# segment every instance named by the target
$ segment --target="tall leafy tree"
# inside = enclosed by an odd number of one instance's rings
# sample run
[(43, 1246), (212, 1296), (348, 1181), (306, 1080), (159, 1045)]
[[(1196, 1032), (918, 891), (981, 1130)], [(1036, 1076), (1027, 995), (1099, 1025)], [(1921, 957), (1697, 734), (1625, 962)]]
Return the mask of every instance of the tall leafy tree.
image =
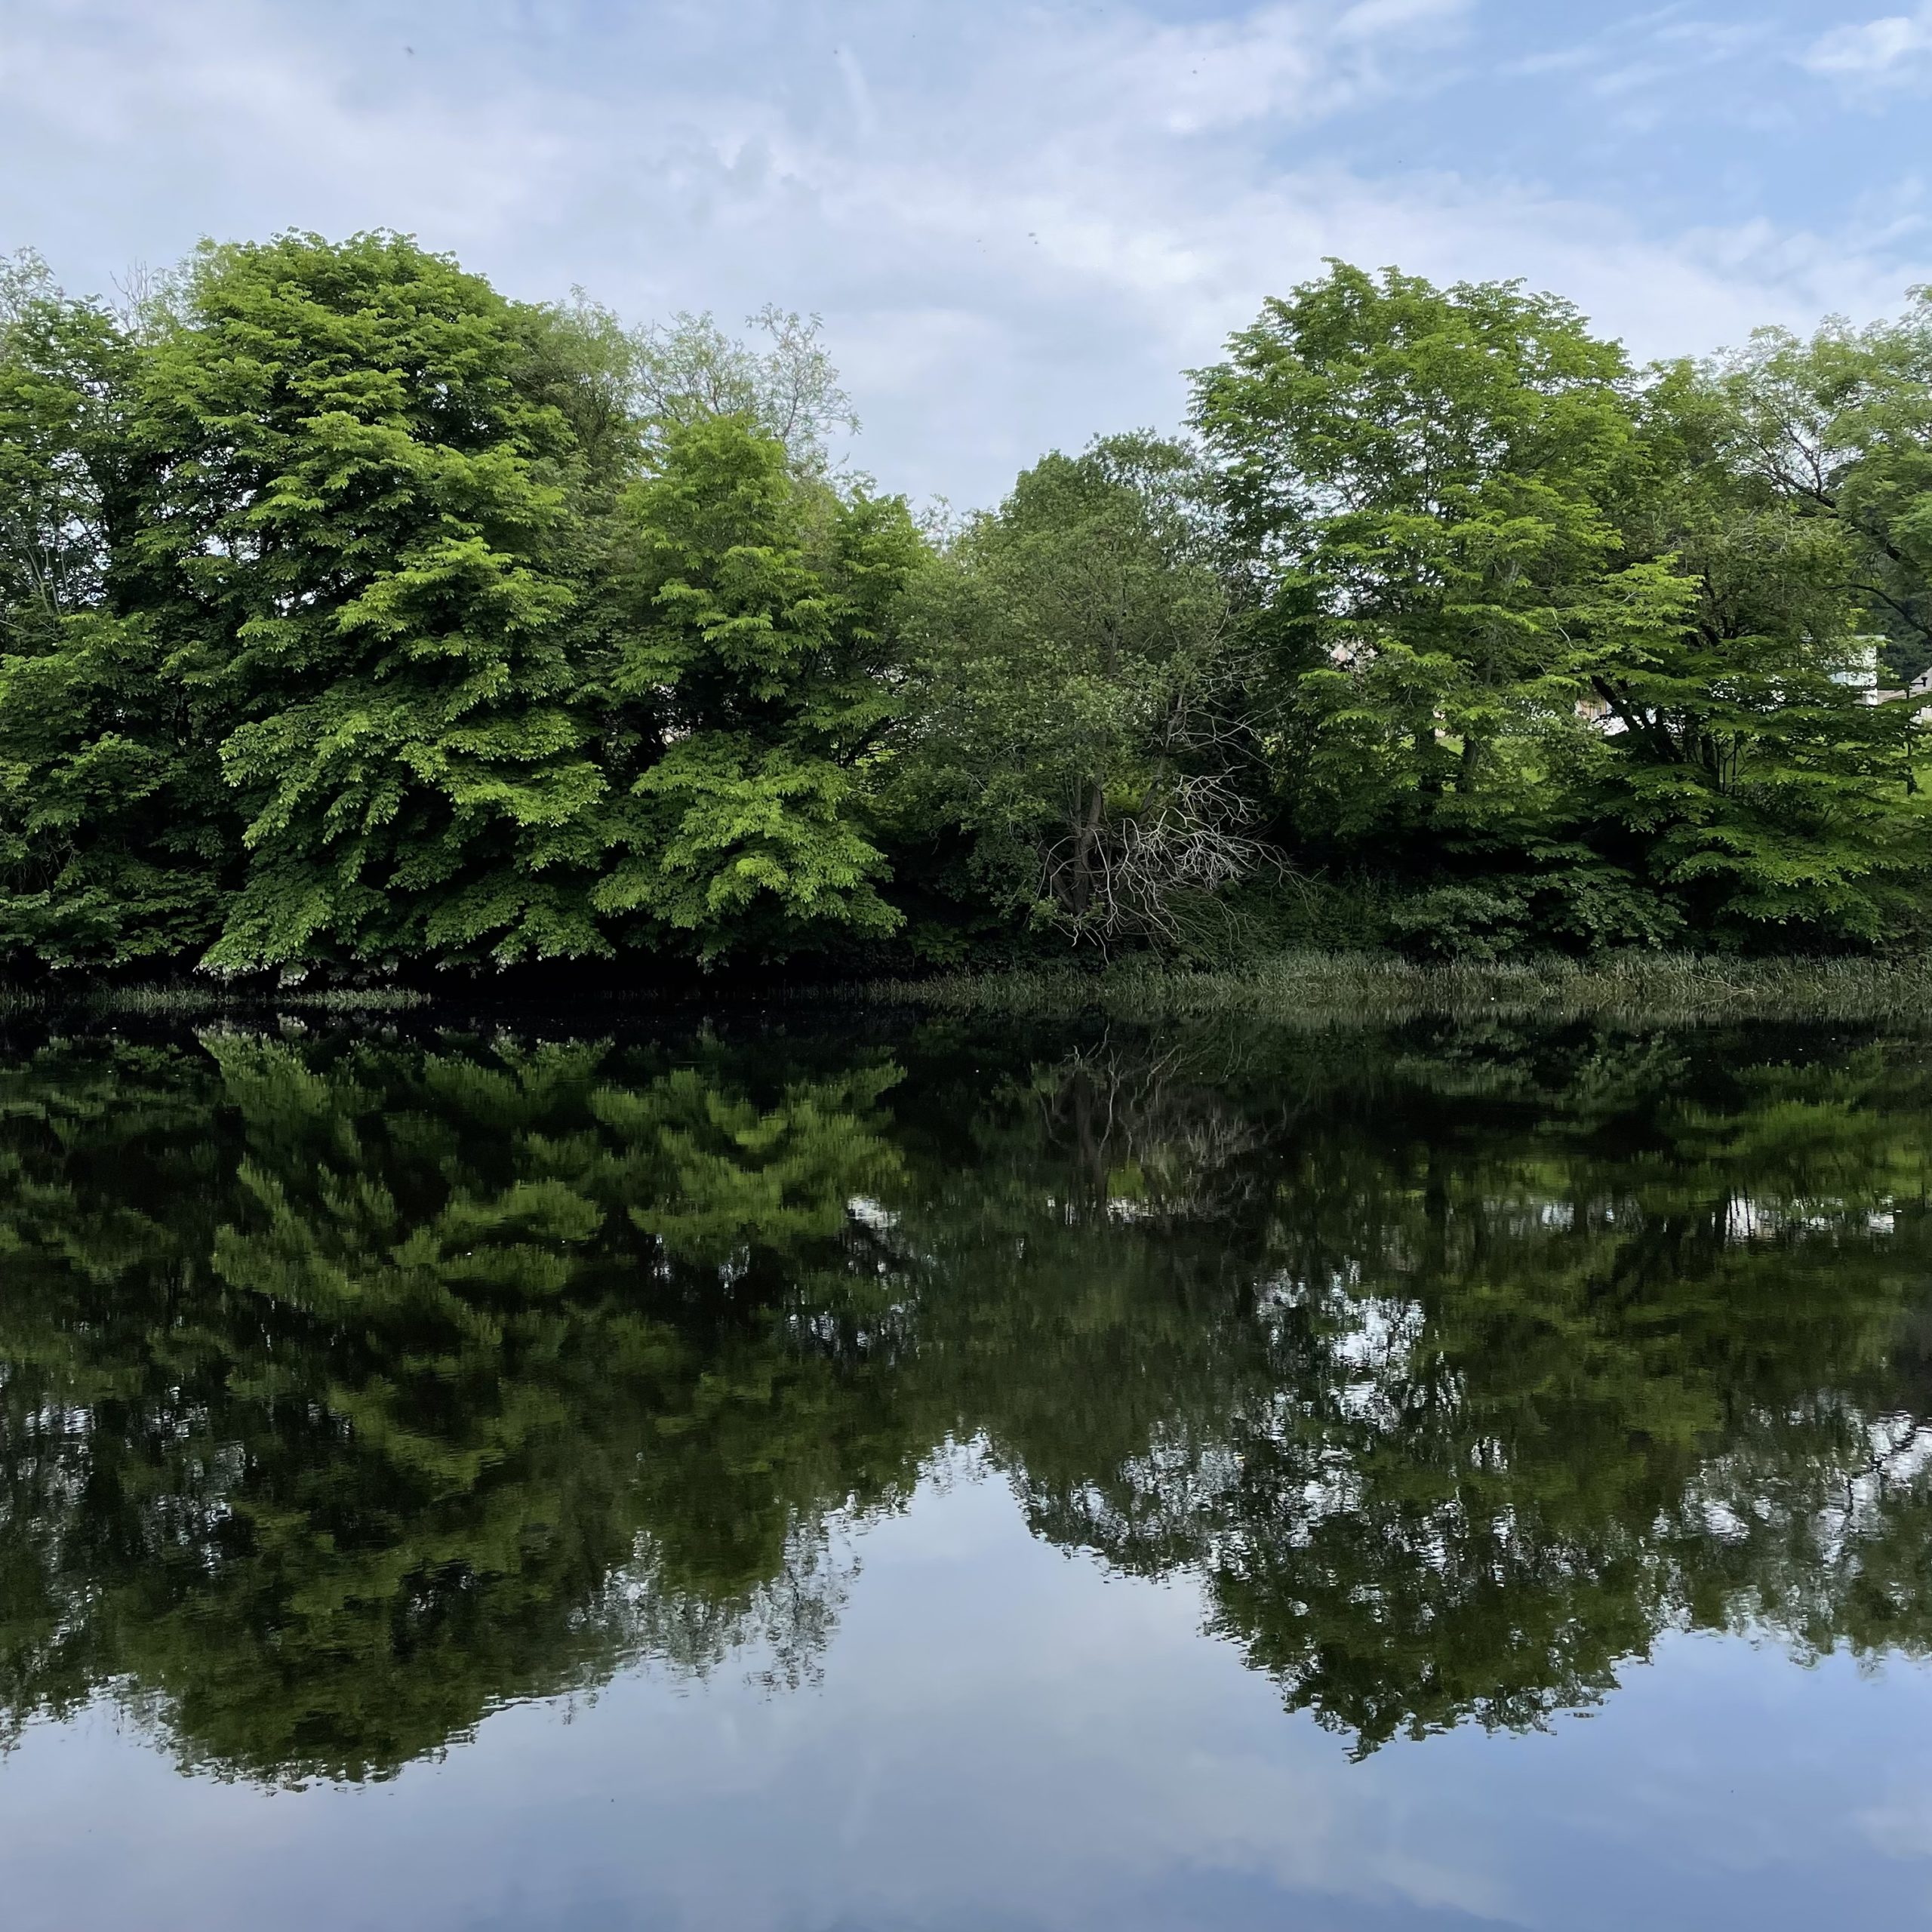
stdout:
[(660, 447), (672, 430), (720, 417), (741, 416), (783, 445), (800, 476), (821, 481), (836, 473), (833, 439), (857, 431), (860, 422), (821, 338), (822, 319), (767, 306), (746, 319), (752, 340), (732, 338), (711, 313), (678, 313), (669, 324), (649, 326), (628, 337), (632, 392), (645, 436)]
[(606, 815), (611, 858), (594, 900), (601, 913), (680, 937), (707, 960), (735, 949), (783, 952), (826, 931), (889, 933), (898, 917), (877, 889), (887, 865), (869, 826), (869, 795), (884, 726), (896, 709), (899, 608), (921, 541), (901, 500), (836, 492), (798, 474), (783, 441), (743, 414), (703, 414), (665, 427), (661, 459), (626, 498), (628, 561), (620, 570), (603, 683), (607, 764), (627, 795)]
[(215, 711), (175, 674), (168, 649), (141, 605), (135, 560), (145, 469), (132, 433), (140, 348), (128, 330), (97, 305), (67, 299), (32, 257), (0, 268), (0, 954), (60, 968), (109, 965), (195, 953), (216, 935), (236, 826), (214, 758)]
[(220, 744), (223, 773), (247, 810), (245, 872), (208, 961), (228, 971), (336, 959), (501, 959), (601, 949), (567, 833), (605, 789), (577, 709), (568, 643), (576, 597), (571, 516), (582, 454), (543, 349), (550, 318), (506, 301), (481, 280), (404, 238), (377, 233), (334, 246), (311, 235), (202, 251), (145, 352), (134, 435), (146, 470), (140, 550), (146, 609), (182, 679), (214, 692), (233, 724)]
[(1390, 269), (1378, 277), (1339, 263), (1324, 277), (1266, 305), (1259, 321), (1232, 339), (1227, 361), (1197, 377), (1196, 413), (1224, 471), (1237, 527), (1262, 568), (1287, 638), (1306, 724), (1299, 812), (1311, 829), (1471, 838), (1511, 807), (1543, 715), (1564, 695), (1549, 681), (1575, 632), (1598, 622), (1616, 595), (1604, 580), (1616, 561), (1617, 533), (1605, 511), (1629, 457), (1633, 427), (1624, 392), (1630, 374), (1618, 348), (1592, 337), (1574, 307), (1512, 284), (1462, 285), (1446, 291)]
[(1601, 634), (1577, 660), (1607, 728), (1589, 760), (1597, 810), (1624, 830), (1629, 860), (1669, 891), (1696, 931), (1722, 940), (1758, 944), (1781, 934), (1817, 943), (1877, 940), (1914, 928), (1926, 875), (1926, 811), (1913, 771), (1926, 741), (1917, 700), (1875, 701), (1876, 653), (1859, 583), (1872, 552), (1853, 523), (1805, 501), (1764, 467), (1758, 406), (1731, 374), (1679, 366), (1659, 371), (1642, 401), (1646, 472), (1626, 512), (1626, 536), (1634, 550), (1652, 555), (1657, 596), (1680, 600), (1676, 623), (1637, 622)]
[(1418, 885), (1398, 921), (1425, 946), (1482, 952), (1510, 946), (1536, 930), (1585, 942), (1661, 937), (1672, 920), (1643, 884), (1591, 848), (1552, 777), (1578, 749), (1572, 651), (1578, 638), (1623, 633), (1672, 615), (1669, 587), (1623, 574), (1610, 507), (1632, 459), (1628, 367), (1617, 346), (1595, 339), (1570, 305), (1507, 283), (1436, 287), (1390, 269), (1379, 276), (1337, 263), (1232, 340), (1228, 360), (1196, 377), (1196, 417), (1223, 466), (1233, 517), (1258, 582), (1260, 617), (1292, 694), (1279, 765), (1293, 831), (1320, 857), (1392, 863)]
[(1506, 283), (1451, 288), (1336, 265), (1232, 340), (1229, 360), (1197, 377), (1197, 414), (1217, 454), (1291, 697), (1282, 779), (1294, 833), (1320, 857), (1372, 862), (1409, 884), (1395, 928), (1436, 950), (1493, 952), (1537, 940), (1587, 946), (1697, 935), (1754, 945), (1795, 928), (1828, 941), (1877, 940), (1900, 929), (1916, 835), (1910, 713), (1872, 711), (1854, 688), (1856, 558), (1875, 553), (1847, 507), (1829, 518), (1764, 465), (1767, 379), (1665, 371), (1644, 384), (1568, 304)]
[(1217, 554), (1218, 528), (1208, 477), (1188, 446), (1131, 436), (1106, 439), (1077, 458), (1053, 454), (1023, 475), (1000, 510), (971, 521), (924, 580), (918, 663), (896, 790), (910, 830), (938, 843), (949, 832), (968, 841), (967, 889), (1001, 912), (1079, 940), (1177, 942), (1189, 936), (1217, 893), (1255, 869), (1261, 850), (1251, 835), (1257, 721), (1242, 714), (1238, 639)]
[(1903, 316), (1859, 328), (1834, 318), (1807, 340), (1779, 329), (1760, 331), (1745, 352), (1723, 360), (1709, 374), (1733, 412), (1739, 466), (1761, 481), (1794, 514), (1823, 525), (1843, 543), (1844, 585), (1858, 598), (1871, 635), (1884, 643), (1887, 675), (1901, 686), (1932, 668), (1932, 291), (1920, 290)]

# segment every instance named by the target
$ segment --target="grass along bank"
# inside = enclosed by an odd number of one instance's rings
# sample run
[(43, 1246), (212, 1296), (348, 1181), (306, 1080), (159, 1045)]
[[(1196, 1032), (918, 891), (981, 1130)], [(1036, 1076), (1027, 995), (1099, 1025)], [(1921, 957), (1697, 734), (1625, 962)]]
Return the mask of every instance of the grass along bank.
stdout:
[(1623, 954), (1589, 964), (1554, 956), (1521, 962), (1419, 964), (1395, 955), (1298, 952), (1271, 956), (1236, 969), (1177, 971), (1139, 960), (1091, 972), (1069, 968), (875, 981), (863, 989), (869, 1001), (943, 1012), (1038, 1018), (1094, 1012), (1134, 1021), (1225, 1014), (1326, 1027), (1386, 1023), (1430, 1015), (1464, 1018), (1500, 1015), (1691, 1023), (1751, 1020), (1912, 1022), (1932, 1016), (1932, 955), (1875, 959), (1741, 958), (1670, 953)]
[(0, 988), (0, 1017), (76, 1014), (98, 1018), (196, 1018), (263, 1011), (354, 1014), (392, 1013), (410, 1010), (429, 1004), (429, 995), (418, 990), (398, 987), (290, 989), (208, 983), (96, 984), (78, 987), (57, 982), (51, 986)]

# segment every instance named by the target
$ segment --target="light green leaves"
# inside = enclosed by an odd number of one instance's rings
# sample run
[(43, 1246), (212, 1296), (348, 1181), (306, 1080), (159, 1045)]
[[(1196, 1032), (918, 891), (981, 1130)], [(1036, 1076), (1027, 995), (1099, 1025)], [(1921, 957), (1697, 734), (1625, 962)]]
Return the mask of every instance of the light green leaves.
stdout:
[(844, 498), (797, 477), (783, 445), (743, 417), (709, 416), (669, 429), (659, 467), (626, 503), (633, 561), (620, 591), (621, 616), (607, 676), (635, 770), (625, 809), (610, 814), (613, 862), (593, 901), (601, 913), (646, 915), (711, 958), (734, 948), (786, 952), (817, 930), (884, 934), (900, 921), (876, 889), (888, 867), (869, 830), (870, 779), (882, 726), (894, 713), (897, 606), (921, 548), (902, 503), (858, 496)]

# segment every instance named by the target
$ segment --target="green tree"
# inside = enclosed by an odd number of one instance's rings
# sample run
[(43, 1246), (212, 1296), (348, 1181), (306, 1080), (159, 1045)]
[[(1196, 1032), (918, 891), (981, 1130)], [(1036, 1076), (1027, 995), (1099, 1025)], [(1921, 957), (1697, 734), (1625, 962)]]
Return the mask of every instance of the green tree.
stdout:
[(1887, 671), (1902, 685), (1932, 668), (1932, 291), (1921, 289), (1903, 316), (1860, 328), (1835, 318), (1806, 341), (1779, 329), (1759, 331), (1748, 349), (1717, 365), (1710, 377), (1735, 413), (1739, 466), (1761, 480), (1795, 514), (1823, 523), (1844, 546), (1844, 581), (1884, 648)]
[(142, 469), (130, 432), (138, 345), (104, 310), (62, 296), (42, 266), (28, 257), (0, 272), (0, 955), (58, 968), (115, 965), (197, 952), (214, 937), (235, 826), (214, 755), (211, 707), (174, 676), (168, 653), (143, 612), (131, 583)]
[(1650, 467), (1626, 515), (1632, 547), (1653, 555), (1658, 601), (1674, 591), (1681, 601), (1679, 621), (1660, 624), (1647, 613), (1580, 653), (1577, 664), (1611, 731), (1570, 768), (1605, 818), (1626, 829), (1628, 860), (1669, 891), (1695, 931), (1724, 941), (1762, 944), (1767, 935), (1799, 933), (1813, 942), (1877, 941), (1912, 928), (1925, 876), (1925, 811), (1912, 770), (1926, 743), (1916, 703), (1872, 701), (1876, 666), (1857, 586), (1864, 546), (1847, 521), (1821, 515), (1762, 468), (1751, 404), (1735, 380), (1678, 366), (1661, 371), (1644, 397), (1644, 446)]
[(1076, 459), (1054, 454), (1022, 475), (1001, 509), (972, 521), (924, 579), (919, 659), (896, 784), (897, 804), (912, 837), (924, 832), (931, 853), (950, 835), (967, 841), (968, 890), (1000, 912), (1082, 941), (1183, 940), (1213, 909), (1215, 895), (1257, 869), (1263, 854), (1252, 835), (1254, 720), (1244, 715), (1228, 592), (1216, 564), (1217, 527), (1208, 478), (1190, 449), (1142, 436), (1104, 440)]
[(921, 542), (900, 499), (835, 491), (798, 475), (783, 444), (745, 416), (702, 414), (667, 428), (657, 467), (626, 499), (629, 554), (620, 571), (603, 680), (606, 765), (626, 792), (605, 820), (611, 857), (594, 896), (597, 909), (647, 934), (669, 930), (708, 960), (733, 949), (783, 952), (825, 933), (886, 934), (899, 917), (877, 890), (887, 866), (869, 827), (870, 797), (884, 731), (897, 707), (899, 608)]
[(232, 724), (220, 744), (223, 772), (246, 808), (246, 869), (208, 963), (229, 971), (344, 958), (501, 959), (602, 950), (570, 833), (605, 790), (578, 712), (568, 640), (576, 601), (571, 512), (584, 463), (554, 386), (554, 316), (517, 307), (448, 261), (399, 238), (371, 234), (336, 246), (308, 235), (202, 251), (144, 352), (135, 436), (145, 464), (140, 549), (143, 608), (184, 683), (214, 692)]
[(783, 446), (795, 471), (802, 478), (822, 481), (835, 474), (831, 441), (838, 434), (857, 432), (860, 423), (821, 339), (822, 319), (767, 306), (746, 319), (755, 337), (752, 343), (729, 337), (711, 314), (678, 313), (670, 324), (639, 330), (629, 337), (633, 393), (647, 437), (660, 447), (672, 431), (724, 415), (741, 417)]
[[(1768, 459), (1774, 423), (1792, 424), (1799, 352), (1774, 343), (1744, 367), (1703, 377), (1678, 368), (1639, 383), (1616, 345), (1593, 338), (1570, 305), (1507, 283), (1451, 288), (1337, 265), (1232, 339), (1229, 360), (1197, 377), (1196, 415), (1223, 468), (1231, 511), (1260, 594), (1256, 619), (1293, 693), (1279, 758), (1292, 832), (1324, 861), (1372, 864), (1407, 888), (1396, 932), (1431, 949), (1494, 953), (1536, 940), (1583, 946), (1698, 937), (1756, 945), (1795, 928), (1826, 943), (1882, 940), (1910, 914), (1921, 814), (1909, 797), (1918, 736), (1910, 707), (1872, 708), (1854, 688), (1859, 645), (1860, 561), (1906, 555), (1911, 408), (1895, 380), (1882, 409), (1829, 429), (1820, 404), (1793, 431), (1816, 478), (1833, 473), (1826, 447), (1867, 440), (1842, 461), (1844, 504), (1804, 494), (1801, 462)], [(1890, 334), (1860, 352), (1895, 370), (1912, 359)], [(1881, 444), (1892, 483), (1850, 480)]]
[(1276, 755), (1293, 832), (1324, 860), (1350, 863), (1371, 853), (1412, 883), (1397, 927), (1425, 946), (1480, 953), (1509, 949), (1532, 933), (1582, 944), (1664, 937), (1675, 924), (1671, 909), (1586, 838), (1565, 780), (1582, 743), (1572, 658), (1580, 641), (1608, 641), (1673, 620), (1674, 586), (1624, 568), (1611, 510), (1633, 463), (1629, 369), (1617, 346), (1593, 338), (1570, 304), (1507, 284), (1460, 285), (1446, 291), (1390, 269), (1379, 278), (1338, 263), (1232, 339), (1228, 361), (1196, 375), (1196, 419), (1223, 467), (1232, 517), (1259, 583), (1258, 622), (1292, 695)]
[(1232, 339), (1228, 360), (1196, 377), (1196, 417), (1223, 469), (1235, 528), (1260, 568), (1300, 720), (1288, 752), (1295, 822), (1307, 836), (1335, 839), (1415, 838), (1452, 851), (1520, 843), (1521, 808), (1536, 792), (1549, 731), (1574, 722), (1565, 673), (1573, 638), (1623, 621), (1623, 600), (1650, 587), (1617, 580), (1617, 533), (1607, 512), (1632, 459), (1629, 368), (1617, 346), (1592, 338), (1571, 306), (1511, 284), (1461, 285), (1446, 291), (1391, 270), (1377, 278), (1338, 263), (1326, 276), (1266, 306), (1260, 321)]

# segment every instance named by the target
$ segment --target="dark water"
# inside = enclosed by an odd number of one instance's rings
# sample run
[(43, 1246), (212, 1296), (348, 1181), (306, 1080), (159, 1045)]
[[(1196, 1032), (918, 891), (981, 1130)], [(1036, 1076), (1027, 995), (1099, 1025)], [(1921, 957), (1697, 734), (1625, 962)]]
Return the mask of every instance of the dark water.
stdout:
[(1932, 1900), (1932, 1043), (1806, 1032), (1041, 1033), (863, 1023), (601, 1039), (368, 1027), (14, 1040), (0, 1054), (0, 1912), (8, 1929), (761, 1928), (1773, 1927), (1920, 1922)]

